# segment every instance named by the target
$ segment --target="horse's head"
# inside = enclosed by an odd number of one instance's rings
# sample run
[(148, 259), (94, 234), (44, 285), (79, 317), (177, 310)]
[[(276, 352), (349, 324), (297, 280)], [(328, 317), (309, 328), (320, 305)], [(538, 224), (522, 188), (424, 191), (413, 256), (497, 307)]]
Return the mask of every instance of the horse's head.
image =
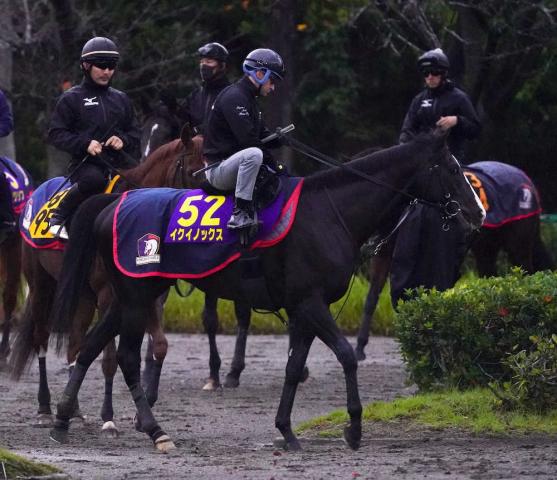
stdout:
[(147, 115), (142, 129), (141, 140), (141, 146), (142, 158), (144, 159), (159, 147), (177, 138), (179, 133), (180, 123), (176, 115), (176, 100), (172, 101), (165, 97), (161, 97), (161, 100), (153, 107), (152, 107)]
[(440, 129), (435, 129), (430, 133), (418, 136), (413, 142), (416, 154), (420, 156), (423, 163), (427, 168), (422, 169), (416, 179), (415, 186), (419, 197), (438, 206), (441, 216), (444, 221), (444, 228), (450, 228), (451, 222), (458, 221), (464, 221), (470, 230), (476, 230), (481, 226), (485, 218), (485, 211), (479, 199), (466, 178), (458, 161), (450, 152), (446, 143), (447, 132)]

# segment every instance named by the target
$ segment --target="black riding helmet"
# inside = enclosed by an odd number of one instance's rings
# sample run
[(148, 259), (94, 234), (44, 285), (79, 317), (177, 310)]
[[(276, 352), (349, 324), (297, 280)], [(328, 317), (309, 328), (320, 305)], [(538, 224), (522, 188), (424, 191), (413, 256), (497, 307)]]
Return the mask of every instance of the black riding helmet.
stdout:
[(220, 62), (227, 62), (229, 53), (227, 49), (221, 44), (216, 42), (212, 42), (202, 46), (198, 50), (199, 57), (209, 58), (216, 60)]
[(85, 43), (82, 50), (80, 60), (81, 62), (85, 62), (93, 64), (98, 63), (111, 63), (116, 64), (118, 61), (120, 56), (116, 44), (111, 40), (105, 37), (94, 37)]
[[(280, 55), (276, 52), (270, 49), (256, 49), (248, 54), (243, 63), (243, 71), (254, 79), (260, 85), (264, 84), (269, 78), (271, 74), (281, 80), (286, 74), (284, 63)], [(260, 70), (264, 71), (265, 75), (263, 79), (258, 79), (255, 73)]]
[(445, 54), (442, 49), (438, 48), (426, 52), (420, 56), (417, 62), (418, 67), (421, 72), (427, 70), (437, 70), (442, 72), (446, 74), (450, 68), (450, 64), (448, 58)]

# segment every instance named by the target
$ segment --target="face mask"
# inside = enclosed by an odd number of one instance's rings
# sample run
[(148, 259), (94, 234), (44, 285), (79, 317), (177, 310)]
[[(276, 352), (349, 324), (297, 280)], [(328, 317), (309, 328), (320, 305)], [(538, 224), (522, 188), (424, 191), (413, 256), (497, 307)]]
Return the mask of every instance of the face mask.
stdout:
[(200, 65), (200, 74), (203, 81), (209, 81), (215, 77), (216, 73), (216, 67), (212, 67), (208, 65)]

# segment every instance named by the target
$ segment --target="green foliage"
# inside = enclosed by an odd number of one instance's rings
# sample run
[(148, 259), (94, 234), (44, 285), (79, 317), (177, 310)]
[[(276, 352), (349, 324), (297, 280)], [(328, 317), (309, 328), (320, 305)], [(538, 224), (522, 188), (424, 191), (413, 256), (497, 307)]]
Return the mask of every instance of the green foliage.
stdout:
[(527, 410), (539, 411), (543, 412), (557, 407), (557, 334), (552, 334), (550, 338), (531, 337), (534, 347), (533, 351), (523, 350), (511, 355), (504, 360), (504, 364), (512, 373), (512, 377), (509, 381), (497, 382), (492, 385), (501, 402), (501, 406), (506, 409), (513, 408), (521, 408)]
[[(432, 393), (423, 393), (389, 402), (374, 402), (365, 406), (362, 415), (364, 422), (390, 422), (403, 421), (406, 426), (410, 422), (415, 424), (438, 429), (458, 428), (476, 433), (510, 434), (515, 433), (538, 433), (553, 434), (557, 433), (557, 410), (548, 411), (544, 414), (526, 413), (520, 410), (501, 411), (497, 407), (493, 393), (484, 387), (465, 391), (451, 390)], [(314, 418), (299, 425), (296, 432), (316, 431), (321, 436), (342, 436), (341, 427), (349, 420), (345, 410), (337, 410), (327, 415)]]
[(3, 468), (4, 468), (8, 479), (20, 478), (33, 476), (33, 477), (55, 473), (59, 473), (60, 470), (52, 466), (40, 463), (36, 463), (14, 454), (4, 449), (0, 448), (0, 474), (1, 478), (4, 478)]
[[(201, 317), (204, 301), (204, 294), (196, 289), (188, 298), (180, 298), (173, 289), (166, 304), (164, 312), (164, 327), (166, 331), (192, 333), (203, 332)], [(337, 323), (345, 334), (354, 334), (358, 331), (363, 310), (363, 301), (368, 289), (368, 283), (362, 276), (355, 276), (351, 290), (340, 300), (331, 306), (331, 311), (334, 317), (338, 317)], [(394, 314), (390, 301), (390, 295), (387, 288), (381, 295), (372, 326), (372, 333), (382, 335), (392, 335)], [(273, 315), (252, 312), (250, 332), (254, 334), (279, 334), (287, 332), (285, 326)], [(237, 326), (233, 302), (225, 300), (219, 300), (218, 308), (220, 329), (220, 333), (235, 334)], [(181, 286), (181, 290), (188, 289)], [(348, 295), (348, 301), (344, 302)]]
[(416, 299), (400, 304), (395, 326), (403, 357), (407, 364), (411, 379), (422, 389), (451, 386), (461, 388), (486, 384), (493, 380), (510, 380), (512, 371), (504, 360), (508, 355), (532, 348), (531, 337), (550, 335), (557, 330), (557, 274), (542, 272), (527, 277), (515, 268), (510, 275), (462, 282), (459, 286), (445, 292), (418, 290)]

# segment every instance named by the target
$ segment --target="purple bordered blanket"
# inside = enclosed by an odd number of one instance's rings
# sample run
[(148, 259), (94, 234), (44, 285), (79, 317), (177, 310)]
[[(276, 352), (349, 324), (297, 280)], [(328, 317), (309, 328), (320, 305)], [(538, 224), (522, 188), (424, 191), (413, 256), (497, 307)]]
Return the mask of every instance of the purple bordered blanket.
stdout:
[(530, 179), (522, 170), (510, 165), (493, 161), (482, 161), (463, 167), (465, 174), (478, 195), (486, 211), (487, 216), (483, 226), (487, 228), (498, 228), (508, 223), (536, 215), (541, 214), (541, 202), (536, 188)]
[(12, 201), (14, 213), (15, 215), (19, 215), (23, 209), (26, 202), (32, 193), (33, 191), (32, 180), (26, 171), (18, 164), (12, 160), (6, 157), (0, 157), (0, 169), (8, 181), (12, 195)]
[(64, 187), (57, 192), (59, 188), (65, 180), (65, 177), (55, 177), (41, 184), (33, 193), (25, 205), (24, 213), (20, 217), (20, 224), (19, 222), (20, 233), (25, 241), (35, 248), (42, 249), (64, 250), (66, 242), (54, 237), (54, 234), (48, 232), (49, 228), (49, 220), (53, 210), (57, 207), (72, 185), (68, 182)]
[[(152, 188), (126, 192), (119, 201), (113, 221), (113, 255), (116, 266), (126, 276), (137, 277), (160, 276), (170, 278), (203, 278), (219, 271), (240, 257), (241, 251), (237, 233), (226, 228), (233, 209), (233, 198), (207, 194), (202, 190), (180, 190), (168, 188)], [(275, 245), (285, 238), (293, 223), (303, 182), (300, 178), (283, 178), (281, 190), (277, 198), (268, 206), (258, 212), (258, 218), (261, 223), (257, 236), (250, 249), (263, 248)]]

